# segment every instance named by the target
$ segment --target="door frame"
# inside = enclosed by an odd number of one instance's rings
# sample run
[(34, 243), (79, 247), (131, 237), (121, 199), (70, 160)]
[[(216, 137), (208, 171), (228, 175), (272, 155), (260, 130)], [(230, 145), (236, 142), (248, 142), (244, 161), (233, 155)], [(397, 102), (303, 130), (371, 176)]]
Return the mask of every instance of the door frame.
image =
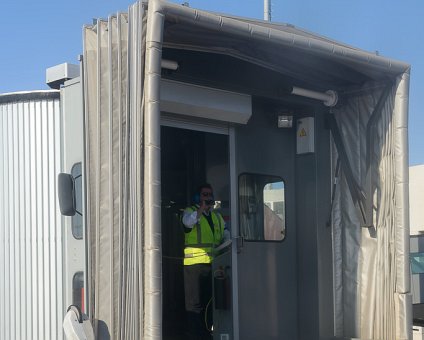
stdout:
[[(194, 118), (166, 112), (161, 112), (160, 126), (170, 127), (179, 129), (192, 130), (201, 132), (219, 134), (228, 136), (228, 155), (230, 198), (230, 212), (231, 216), (230, 220), (232, 228), (231, 233), (232, 241), (237, 237), (239, 233), (238, 229), (237, 182), (235, 151), (235, 128), (228, 123)], [(232, 287), (233, 321), (233, 340), (239, 340), (238, 303), (237, 267), (237, 245), (234, 241), (232, 244), (232, 272), (233, 282), (231, 283)]]
[(239, 315), (238, 292), (238, 271), (237, 240), (239, 236), (238, 217), (238, 187), (236, 161), (236, 147), (235, 128), (230, 126), (229, 131), (229, 156), (230, 178), (230, 193), (231, 219), (232, 251), (231, 257), (232, 295), (233, 325), (233, 336), (234, 340), (239, 340)]

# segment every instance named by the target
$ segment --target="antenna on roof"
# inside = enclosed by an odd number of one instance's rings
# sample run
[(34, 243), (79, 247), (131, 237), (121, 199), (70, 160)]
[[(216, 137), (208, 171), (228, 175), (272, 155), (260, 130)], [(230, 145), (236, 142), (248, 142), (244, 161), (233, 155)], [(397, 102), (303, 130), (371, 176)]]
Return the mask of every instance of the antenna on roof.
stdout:
[(271, 21), (271, 0), (264, 0), (264, 20), (269, 21)]

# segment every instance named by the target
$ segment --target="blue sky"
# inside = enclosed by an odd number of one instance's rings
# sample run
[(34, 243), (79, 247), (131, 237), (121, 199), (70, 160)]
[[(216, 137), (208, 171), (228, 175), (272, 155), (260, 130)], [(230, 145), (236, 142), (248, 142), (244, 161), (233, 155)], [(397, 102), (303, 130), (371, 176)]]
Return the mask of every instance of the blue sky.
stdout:
[[(379, 51), (380, 55), (410, 63), (412, 67), (411, 74), (409, 120), (410, 165), (424, 164), (424, 116), (423, 112), (424, 102), (424, 0), (318, 0), (272, 0), (272, 21), (290, 23), (302, 28), (369, 51)], [(82, 0), (62, 1), (44, 0), (39, 2), (27, 0), (0, 0), (0, 11), (2, 18), (0, 22), (0, 93), (39, 89), (45, 89), (45, 68), (65, 62), (77, 63), (77, 57), (82, 51), (82, 25), (91, 23), (93, 18), (105, 17), (118, 11), (127, 11), (128, 6), (134, 2), (125, 0)], [(188, 0), (191, 7), (256, 18), (263, 18), (263, 0)], [(172, 1), (180, 4), (185, 1)]]

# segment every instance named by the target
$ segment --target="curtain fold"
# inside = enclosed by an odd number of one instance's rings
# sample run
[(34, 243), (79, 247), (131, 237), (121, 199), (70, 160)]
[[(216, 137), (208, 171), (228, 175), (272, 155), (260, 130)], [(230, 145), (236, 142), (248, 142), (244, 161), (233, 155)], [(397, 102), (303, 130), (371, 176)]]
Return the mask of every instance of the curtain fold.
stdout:
[(84, 51), (84, 70), (83, 75), (85, 111), (85, 138), (86, 142), (85, 159), (87, 196), (86, 207), (89, 288), (89, 311), (97, 339), (141, 339), (143, 335), (143, 279), (143, 248), (144, 212), (143, 201), (144, 173), (143, 168), (144, 154), (143, 131), (144, 104), (142, 98), (144, 79), (145, 35), (145, 12), (142, 3), (137, 3), (130, 7), (128, 14), (119, 13), (104, 20), (98, 20), (95, 25), (83, 27)]

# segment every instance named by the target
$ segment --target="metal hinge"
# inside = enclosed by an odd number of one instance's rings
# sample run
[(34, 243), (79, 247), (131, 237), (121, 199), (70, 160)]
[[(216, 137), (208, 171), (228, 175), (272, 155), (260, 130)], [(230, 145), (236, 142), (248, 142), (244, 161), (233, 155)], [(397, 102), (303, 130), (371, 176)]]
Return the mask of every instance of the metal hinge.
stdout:
[(237, 251), (237, 253), (240, 253), (244, 245), (244, 237), (240, 236), (236, 237), (235, 236)]

